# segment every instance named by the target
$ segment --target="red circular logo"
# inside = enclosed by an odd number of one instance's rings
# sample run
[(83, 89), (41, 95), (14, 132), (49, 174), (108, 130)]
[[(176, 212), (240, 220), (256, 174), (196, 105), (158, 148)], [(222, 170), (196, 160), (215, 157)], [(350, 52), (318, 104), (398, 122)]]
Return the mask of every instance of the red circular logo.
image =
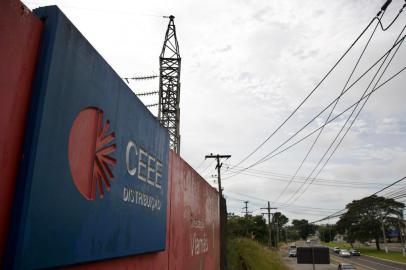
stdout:
[(103, 126), (103, 111), (97, 108), (91, 107), (83, 110), (78, 114), (72, 126), (69, 137), (69, 149), (68, 153), (70, 169), (74, 183), (79, 192), (88, 200), (95, 200), (97, 192), (102, 199), (104, 195), (104, 190), (110, 191), (110, 182), (114, 177), (110, 167), (117, 164), (116, 159), (110, 156), (116, 149), (116, 145), (111, 143), (115, 137), (115, 133), (109, 131), (110, 123), (108, 119)]

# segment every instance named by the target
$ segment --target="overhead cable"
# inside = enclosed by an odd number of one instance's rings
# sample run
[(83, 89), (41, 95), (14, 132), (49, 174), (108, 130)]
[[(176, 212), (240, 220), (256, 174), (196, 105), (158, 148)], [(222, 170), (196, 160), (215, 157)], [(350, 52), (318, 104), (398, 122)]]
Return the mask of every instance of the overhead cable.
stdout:
[[(327, 217), (311, 222), (312, 224), (316, 223), (329, 219), (335, 218), (343, 215), (345, 213), (340, 213), (347, 210), (345, 209), (346, 208), (342, 209), (327, 216)], [(387, 189), (393, 186), (406, 179), (406, 176), (405, 176), (397, 180), (383, 188), (372, 194), (367, 197), (371, 197), (378, 194)]]
[[(358, 180), (340, 179), (332, 179), (320, 178), (316, 178), (315, 181), (317, 181), (327, 183), (338, 183), (342, 184), (361, 185), (386, 185), (383, 180), (376, 181), (374, 182)], [(259, 176), (270, 177), (282, 180), (283, 181), (287, 181), (293, 176), (290, 174), (286, 174), (278, 172), (252, 169), (249, 169), (244, 172)], [(301, 175), (299, 175), (295, 177), (295, 179), (304, 180), (308, 177)], [(236, 171), (236, 169), (229, 168), (230, 172), (228, 173), (232, 173)], [(223, 175), (227, 173), (226, 171)]]
[[(325, 122), (326, 123), (328, 122), (338, 103), (346, 88), (361, 60), (371, 40), (374, 35), (379, 24), (378, 22), (363, 49), (357, 60), (355, 65), (352, 70), (343, 88), (339, 97), (334, 103)], [(313, 150), (318, 140), (323, 132), (325, 126), (321, 128), (315, 139), (308, 150), (305, 156), (302, 160), (291, 179), (291, 181), (287, 183), (284, 188), (279, 194), (275, 200), (278, 201), (284, 194), (289, 187), (296, 176)], [(306, 181), (301, 185), (304, 185), (307, 180), (306, 178)]]
[(265, 144), (287, 123), (290, 119), (302, 106), (319, 87), (332, 72), (342, 60), (354, 46), (363, 35), (369, 28), (373, 22), (377, 19), (377, 16), (375, 16), (364, 29), (361, 33), (349, 47), (333, 66), (324, 76), (321, 80), (297, 106), (281, 124), (262, 142), (251, 152), (240, 161), (236, 164), (236, 166), (240, 165), (248, 159), (254, 154)]
[(387, 27), (384, 27), (382, 22), (382, 18), (378, 19), (378, 23), (380, 24), (382, 30), (385, 31), (389, 29), (394, 23), (398, 18), (405, 8), (406, 6), (406, 0), (404, 5), (403, 3), (403, 5), (401, 9), (400, 9), (398, 13), (392, 21), (393, 22), (389, 23)]
[[(339, 117), (352, 108), (367, 97), (368, 97), (377, 90), (404, 71), (404, 68), (403, 68), (392, 76), (387, 80), (370, 93), (353, 104), (330, 120), (326, 123), (296, 142), (280, 151), (275, 153), (277, 151), (295, 137), (308, 126), (324, 112), (338, 99), (343, 95), (341, 95), (335, 99), (307, 123), (298, 130), (282, 143), (277, 147), (257, 161), (249, 166), (245, 167), (232, 175), (231, 175), (226, 178), (231, 178), (248, 169), (263, 163), (289, 149), (307, 138), (312, 135), (326, 125), (332, 122)], [(367, 70), (342, 93), (345, 94), (349, 90), (362, 78), (370, 71), (387, 55), (393, 50), (393, 48), (403, 41), (406, 37), (404, 36), (393, 46)]]
[[(316, 177), (318, 176), (328, 163), (335, 152), (341, 144), (363, 109), (368, 101), (370, 97), (369, 95), (365, 100), (356, 114), (345, 132), (325, 162), (316, 175)], [(353, 113), (355, 112), (359, 104), (358, 104), (354, 108), (344, 124), (331, 144), (310, 174), (309, 175), (309, 179), (321, 163), (324, 158), (334, 144), (337, 139), (351, 118)], [(402, 44), (403, 40), (402, 40), (392, 55), (386, 66), (375, 83), (373, 87), (371, 92), (374, 90), (385, 73), (387, 69), (393, 60), (398, 51)], [(362, 96), (363, 98), (379, 73), (386, 61), (389, 56), (389, 53), (383, 61), (373, 77), (371, 81), (363, 93)], [(313, 182), (314, 181), (310, 181), (309, 185), (305, 187), (303, 191), (298, 197), (293, 200), (296, 201), (304, 194)], [(396, 44), (399, 39), (404, 31), (406, 27), (405, 25), (394, 43)]]
[[(367, 183), (354, 183), (356, 184), (350, 183), (341, 183), (339, 182), (329, 183), (322, 180), (315, 180), (313, 185), (322, 186), (339, 187), (346, 188), (355, 189), (353, 188), (359, 189), (372, 188), (382, 186), (385, 184)], [(287, 182), (291, 180), (285, 179), (283, 179), (272, 177), (260, 175), (247, 172), (245, 172), (241, 175), (251, 176), (256, 178), (274, 181)], [(296, 183), (301, 184), (306, 182), (304, 181), (294, 180), (293, 182)]]
[(270, 135), (251, 152), (249, 154), (236, 164), (237, 166), (241, 164), (249, 158), (255, 153), (266, 143), (286, 124), (289, 120), (300, 108), (310, 97), (318, 88), (332, 72), (342, 60), (354, 46), (369, 28), (375, 20), (377, 20), (382, 12), (384, 12), (389, 5), (392, 0), (387, 0), (378, 13), (368, 24), (344, 53), (333, 66), (325, 75), (321, 80), (309, 93), (289, 115)]

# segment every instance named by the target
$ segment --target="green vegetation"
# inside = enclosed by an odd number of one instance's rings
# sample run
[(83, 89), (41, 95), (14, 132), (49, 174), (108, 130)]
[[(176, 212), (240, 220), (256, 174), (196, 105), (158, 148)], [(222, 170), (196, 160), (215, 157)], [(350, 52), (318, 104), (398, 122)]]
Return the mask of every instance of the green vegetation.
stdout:
[[(243, 217), (234, 215), (228, 215), (228, 221), (227, 228), (229, 237), (246, 237), (250, 238), (253, 237), (257, 241), (267, 246), (269, 242), (269, 237), (268, 226), (266, 223), (264, 218), (260, 215), (253, 216), (249, 215)], [(272, 246), (275, 246), (275, 240), (277, 239), (281, 242), (286, 242), (286, 235), (291, 235), (286, 225), (288, 222), (288, 218), (279, 212), (275, 212), (271, 221), (272, 225)]]
[(324, 242), (332, 242), (336, 234), (336, 230), (335, 226), (329, 225), (321, 225), (319, 226), (318, 227), (318, 231), (320, 235), (320, 240)]
[(229, 240), (228, 245), (228, 252), (227, 250), (229, 270), (286, 270), (288, 269), (284, 264), (280, 256), (275, 252), (271, 251), (262, 245), (256, 242), (246, 238), (234, 238)]
[(389, 251), (387, 255), (385, 252), (386, 251), (380, 250), (380, 251), (373, 249), (369, 249), (361, 248), (359, 249), (361, 253), (361, 254), (375, 257), (389, 260), (406, 263), (406, 257), (404, 256), (399, 252), (395, 252)]
[(369, 241), (371, 239), (375, 239), (376, 249), (380, 251), (379, 240), (382, 235), (382, 225), (386, 235), (390, 229), (397, 229), (399, 225), (399, 220), (403, 218), (403, 211), (405, 204), (398, 202), (393, 199), (372, 195), (359, 200), (354, 200), (346, 206), (347, 211), (340, 218), (336, 225), (338, 233), (346, 233), (347, 241), (354, 242), (357, 240), (361, 242)]
[[(406, 263), (406, 257), (402, 255), (403, 254), (399, 252), (395, 252), (389, 251), (387, 255), (384, 250), (378, 250), (370, 248), (364, 247), (356, 247), (356, 249), (360, 251), (362, 256), (363, 255), (370, 256), (399, 262)], [(341, 248), (350, 249), (351, 248), (350, 244), (346, 243), (337, 243), (331, 242), (329, 243), (323, 243), (323, 245), (331, 247), (337, 247)]]
[(312, 224), (309, 223), (308, 220), (302, 219), (303, 220), (298, 220), (294, 219), (292, 222), (293, 226), (294, 229), (298, 231), (298, 233), (301, 239), (306, 240), (309, 235), (314, 234), (316, 230), (316, 226)]

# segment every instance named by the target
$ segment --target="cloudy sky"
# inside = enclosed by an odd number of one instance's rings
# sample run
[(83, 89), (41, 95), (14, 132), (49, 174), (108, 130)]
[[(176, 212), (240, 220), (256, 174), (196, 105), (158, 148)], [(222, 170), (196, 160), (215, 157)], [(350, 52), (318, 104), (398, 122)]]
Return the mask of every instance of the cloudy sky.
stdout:
[[(312, 182), (315, 173), (309, 176), (353, 110), (347, 111), (326, 127), (294, 180), (288, 185), (319, 132), (286, 151), (237, 175), (233, 173), (254, 163), (272, 151), (314, 117), (340, 94), (362, 50), (376, 25), (376, 20), (337, 68), (287, 123), (245, 162), (238, 164), (269, 136), (289, 115), (317, 84), (378, 12), (384, 0), (311, 0), (272, 1), (268, 0), (142, 1), (112, 1), (46, 0), (40, 1), (23, 1), (29, 8), (57, 4), (90, 42), (122, 77), (159, 74), (159, 57), (168, 21), (163, 16), (174, 14), (182, 59), (181, 88), (181, 156), (214, 186), (214, 164), (203, 159), (207, 153), (231, 154), (232, 158), (223, 162), (223, 184), (229, 212), (241, 214), (244, 199), (249, 201), (249, 210), (259, 214), (268, 201), (291, 219), (295, 218), (318, 219), (344, 207), (350, 201), (370, 194), (406, 175), (406, 106), (406, 71), (375, 92), (368, 101), (354, 124), (329, 162)], [(377, 29), (350, 81), (349, 86), (392, 46), (406, 22), (405, 11), (387, 31)], [(378, 69), (380, 63), (341, 98), (330, 118), (336, 116), (360, 98)], [(380, 81), (384, 81), (405, 66), (406, 48), (402, 45)], [(136, 93), (158, 90), (158, 79), (144, 82), (131, 82), (130, 86)], [(294, 138), (299, 139), (324, 124), (332, 106)], [(394, 0), (382, 19), (385, 27), (394, 18), (403, 4), (404, 0)], [(141, 99), (146, 105), (158, 102), (157, 95)], [(150, 110), (156, 115), (156, 107)]]

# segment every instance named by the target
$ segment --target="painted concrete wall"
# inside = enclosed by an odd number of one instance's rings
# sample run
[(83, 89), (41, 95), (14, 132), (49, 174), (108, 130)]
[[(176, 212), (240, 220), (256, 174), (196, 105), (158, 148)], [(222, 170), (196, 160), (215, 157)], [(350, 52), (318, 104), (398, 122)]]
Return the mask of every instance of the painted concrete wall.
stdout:
[(0, 196), (1, 200), (0, 207), (0, 266), (1, 264), (6, 242), (13, 198), (19, 162), (21, 158), (24, 130), (26, 123), (33, 79), (42, 29), (42, 22), (35, 16), (17, 0), (1, 0), (0, 5), (0, 107)]

